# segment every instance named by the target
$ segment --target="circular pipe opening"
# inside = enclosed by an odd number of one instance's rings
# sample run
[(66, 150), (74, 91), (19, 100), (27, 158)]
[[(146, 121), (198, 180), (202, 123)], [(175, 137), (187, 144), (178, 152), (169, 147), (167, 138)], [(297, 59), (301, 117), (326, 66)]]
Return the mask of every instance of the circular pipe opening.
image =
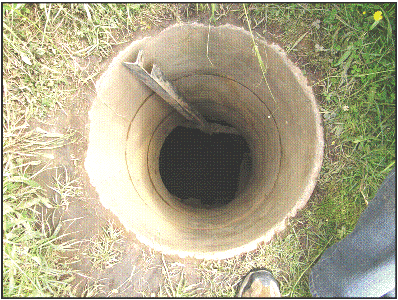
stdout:
[[(270, 241), (274, 234), (284, 228), (286, 219), (303, 207), (313, 191), (321, 165), (323, 152), (323, 136), (319, 112), (312, 92), (301, 72), (287, 57), (280, 47), (257, 39), (260, 54), (267, 67), (265, 80), (257, 58), (252, 49), (252, 38), (248, 32), (229, 25), (209, 28), (198, 24), (178, 24), (153, 37), (134, 42), (116, 57), (110, 67), (97, 83), (97, 98), (90, 111), (90, 135), (85, 167), (104, 207), (111, 210), (124, 226), (142, 242), (165, 253), (212, 259), (226, 258), (255, 248), (260, 241)], [(203, 115), (212, 121), (230, 125), (240, 132), (240, 136), (206, 136), (188, 127), (186, 120), (122, 66), (122, 61), (134, 62), (139, 50), (144, 50), (144, 67), (148, 68), (156, 63), (184, 97)], [(199, 179), (199, 173), (211, 176)], [(222, 148), (218, 154), (213, 148)]]

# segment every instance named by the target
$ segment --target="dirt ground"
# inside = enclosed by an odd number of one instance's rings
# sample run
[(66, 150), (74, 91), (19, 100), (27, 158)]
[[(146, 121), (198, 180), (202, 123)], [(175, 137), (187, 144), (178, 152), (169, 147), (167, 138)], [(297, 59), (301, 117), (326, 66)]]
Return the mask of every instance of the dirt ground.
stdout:
[[(61, 133), (74, 132), (77, 140), (53, 151), (54, 158), (53, 167), (38, 175), (37, 181), (45, 187), (50, 186), (56, 176), (68, 176), (73, 179), (77, 179), (81, 188), (81, 195), (69, 199), (68, 204), (55, 211), (46, 210), (47, 216), (51, 217), (54, 227), (61, 221), (62, 227), (61, 234), (69, 234), (63, 239), (78, 241), (78, 251), (71, 252), (66, 261), (73, 259), (72, 267), (77, 274), (74, 284), (78, 295), (84, 292), (88, 285), (99, 285), (100, 287), (96, 296), (131, 297), (158, 295), (159, 291), (159, 285), (163, 283), (167, 275), (176, 279), (178, 284), (179, 277), (168, 274), (170, 265), (175, 270), (183, 271), (187, 286), (201, 282), (200, 274), (197, 270), (201, 261), (192, 259), (182, 259), (177, 257), (165, 256), (152, 250), (140, 243), (131, 235), (123, 231), (123, 238), (114, 245), (119, 250), (118, 262), (111, 267), (103, 269), (96, 268), (90, 258), (85, 254), (95, 238), (102, 233), (102, 227), (106, 227), (112, 220), (120, 230), (123, 230), (115, 216), (101, 206), (95, 189), (90, 185), (88, 176), (84, 168), (84, 162), (87, 150), (89, 129), (88, 112), (95, 97), (94, 83), (82, 89), (71, 99), (66, 103), (62, 110), (58, 110), (44, 123), (36, 121), (30, 122), (33, 128), (38, 126), (47, 131)], [(106, 70), (111, 61), (128, 43), (114, 47), (112, 55), (105, 60), (100, 57), (93, 56), (80, 62), (89, 70), (100, 67), (101, 73)], [(131, 41), (152, 35), (175, 23), (170, 21), (163, 23), (158, 27), (145, 32), (138, 31), (131, 35)], [(242, 20), (231, 13), (219, 20), (218, 25), (227, 23), (246, 28)], [(208, 24), (208, 13), (189, 21)], [(264, 35), (267, 40), (275, 41), (273, 32), (268, 32)], [(47, 188), (50, 197), (56, 195), (52, 189)], [(280, 28), (273, 28), (276, 34)], [(205, 285), (196, 287), (206, 289)]]

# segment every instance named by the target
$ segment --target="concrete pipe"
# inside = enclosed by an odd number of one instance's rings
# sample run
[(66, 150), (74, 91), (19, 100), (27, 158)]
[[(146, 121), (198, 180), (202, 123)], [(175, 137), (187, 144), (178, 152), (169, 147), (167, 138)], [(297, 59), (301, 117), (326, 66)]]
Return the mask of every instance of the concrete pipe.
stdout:
[[(290, 61), (279, 46), (256, 39), (259, 51), (266, 68), (264, 79), (257, 56), (254, 51), (251, 35), (242, 29), (229, 25), (211, 28), (197, 24), (178, 24), (165, 30), (156, 36), (134, 42), (118, 55), (97, 83), (97, 97), (89, 113), (90, 121), (89, 143), (85, 167), (104, 207), (112, 211), (119, 221), (143, 243), (164, 253), (199, 258), (222, 259), (255, 249), (259, 242), (270, 240), (275, 233), (284, 229), (286, 218), (293, 216), (305, 205), (313, 190), (321, 167), (323, 152), (323, 134), (320, 116), (313, 93), (301, 71)], [(217, 170), (198, 168), (208, 165), (224, 155), (222, 151), (215, 160), (176, 166), (179, 156), (186, 160), (203, 159), (193, 145), (204, 145), (200, 142), (204, 137), (187, 128), (185, 119), (136, 78), (121, 63), (125, 61), (134, 62), (140, 49), (144, 50), (144, 68), (150, 69), (153, 64), (158, 65), (165, 75), (177, 88), (180, 94), (210, 121), (233, 126), (242, 135), (228, 136), (214, 135), (209, 139), (230, 140), (225, 148), (236, 147), (242, 150)], [(201, 186), (205, 181), (217, 187), (213, 191), (222, 190), (222, 186), (210, 177), (196, 181), (179, 171), (182, 167), (190, 173), (219, 172), (225, 177), (232, 171), (237, 179), (224, 199), (221, 191), (211, 204), (204, 204), (200, 197), (210, 186)], [(172, 190), (182, 182), (193, 183), (187, 189), (199, 193), (182, 196)], [(187, 146), (188, 136), (199, 141)], [(233, 164), (234, 157), (239, 161), (238, 172)], [(198, 151), (217, 152), (216, 148), (206, 149)]]

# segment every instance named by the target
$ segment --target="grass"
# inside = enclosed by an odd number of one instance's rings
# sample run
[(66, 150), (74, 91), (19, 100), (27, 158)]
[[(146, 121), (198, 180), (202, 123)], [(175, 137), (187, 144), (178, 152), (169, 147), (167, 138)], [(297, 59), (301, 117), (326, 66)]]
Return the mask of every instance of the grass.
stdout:
[[(56, 204), (47, 198), (41, 186), (33, 179), (35, 174), (29, 177), (29, 168), (43, 164), (32, 154), (31, 150), (56, 146), (59, 138), (52, 139), (35, 133), (18, 130), (18, 133), (10, 134), (4, 134), (3, 153), (3, 274), (3, 296), (10, 297), (47, 297), (52, 295), (71, 296), (71, 288), (68, 283), (73, 279), (73, 275), (62, 258), (60, 253), (71, 250), (72, 242), (59, 242), (59, 227), (52, 228), (39, 207), (53, 208)], [(4, 118), (8, 119), (9, 115), (5, 113)], [(28, 159), (32, 157), (37, 160)]]
[[(155, 296), (160, 297), (170, 297), (174, 298), (193, 297), (197, 296), (195, 290), (196, 284), (187, 285), (186, 280), (184, 276), (184, 272), (175, 268), (171, 268), (165, 260), (162, 254), (162, 258), (163, 266), (162, 271), (164, 278), (164, 283), (160, 287), (160, 292)], [(171, 273), (170, 269), (178, 272), (173, 272)]]
[[(71, 249), (71, 242), (60, 243), (58, 234), (60, 227), (52, 228), (46, 218), (41, 212), (40, 207), (52, 208), (57, 205), (47, 197), (42, 187), (35, 181), (35, 177), (51, 165), (53, 157), (50, 151), (71, 141), (72, 135), (46, 132), (39, 127), (32, 129), (28, 122), (30, 117), (36, 109), (33, 104), (26, 102), (22, 105), (23, 100), (15, 95), (11, 87), (3, 83), (3, 241), (3, 296), (10, 297), (42, 297), (54, 295), (71, 296), (71, 288), (68, 283), (74, 278), (60, 254)], [(21, 85), (19, 91), (24, 95), (24, 89)], [(7, 81), (11, 83), (12, 79)]]
[(119, 258), (121, 254), (120, 248), (117, 247), (118, 242), (122, 241), (121, 230), (116, 228), (115, 228), (114, 224), (110, 223), (106, 227), (102, 228), (103, 230), (102, 234), (96, 237), (91, 241), (92, 245), (88, 249), (87, 255), (90, 259), (94, 268), (101, 270), (112, 267), (115, 264), (119, 262)]
[[(74, 142), (73, 133), (60, 134), (31, 128), (32, 120), (46, 120), (57, 112), (79, 107), (79, 93), (83, 88), (91, 90), (101, 71), (99, 62), (110, 55), (114, 46), (130, 40), (135, 31), (145, 32), (170, 21), (193, 19), (200, 15), (213, 24), (220, 24), (226, 16), (232, 15), (254, 34), (266, 35), (281, 45), (289, 53), (289, 57), (309, 76), (320, 105), (324, 123), (326, 147), (324, 161), (316, 191), (306, 207), (296, 218), (289, 220), (288, 229), (267, 245), (260, 245), (256, 251), (223, 261), (203, 261), (195, 272), (201, 276), (200, 287), (188, 282), (183, 271), (174, 272), (171, 266), (164, 263), (164, 283), (159, 293), (163, 296), (234, 296), (241, 277), (254, 268), (266, 268), (272, 271), (281, 284), (282, 296), (309, 297), (308, 271), (324, 249), (343, 238), (352, 231), (360, 214), (375, 194), (382, 181), (395, 165), (396, 77), (396, 3), (308, 4), (303, 3), (239, 4), (94, 4), (72, 3), (15, 4), (3, 4), (3, 203), (3, 295), (11, 297), (38, 296), (73, 296), (73, 288), (69, 283), (74, 275), (62, 259), (62, 251), (69, 251), (71, 244), (60, 242), (57, 230), (51, 227), (40, 212), (41, 207), (66, 207), (71, 196), (81, 193), (80, 184), (67, 173), (56, 176), (50, 188), (56, 192), (54, 198), (50, 198), (35, 180), (37, 175), (52, 167), (52, 149)], [(110, 267), (118, 254), (115, 246), (120, 236), (113, 226), (94, 242), (93, 250), (89, 255), (98, 268)], [(92, 296), (98, 292), (97, 286), (87, 286), (83, 295)], [(383, 19), (377, 23), (372, 16), (377, 11), (382, 11)], [(262, 58), (265, 73), (267, 58)]]

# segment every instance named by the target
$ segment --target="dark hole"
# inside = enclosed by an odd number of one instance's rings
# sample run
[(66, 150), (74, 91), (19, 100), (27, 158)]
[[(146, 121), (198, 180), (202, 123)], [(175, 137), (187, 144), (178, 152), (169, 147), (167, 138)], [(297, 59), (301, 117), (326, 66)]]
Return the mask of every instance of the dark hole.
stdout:
[(164, 184), (170, 193), (180, 198), (182, 202), (189, 204), (205, 207), (218, 207), (226, 204), (233, 200), (238, 189), (239, 180), (240, 176), (241, 164), (250, 160), (250, 149), (246, 141), (242, 136), (234, 134), (219, 133), (211, 135), (203, 132), (198, 129), (187, 128), (180, 126), (177, 127), (167, 136), (160, 152), (159, 164), (160, 168), (160, 174)]

